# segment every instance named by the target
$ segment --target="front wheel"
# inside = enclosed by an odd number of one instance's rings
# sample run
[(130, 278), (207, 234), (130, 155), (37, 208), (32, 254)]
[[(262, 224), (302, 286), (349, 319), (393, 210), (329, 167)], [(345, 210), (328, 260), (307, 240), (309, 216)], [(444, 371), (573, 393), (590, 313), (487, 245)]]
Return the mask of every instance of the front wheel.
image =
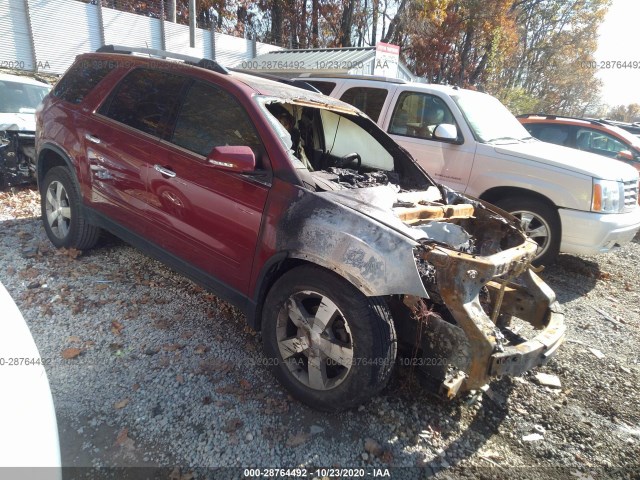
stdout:
[(515, 216), (519, 220), (522, 227), (529, 238), (536, 242), (538, 246), (535, 258), (533, 262), (536, 265), (548, 265), (554, 262), (559, 252), (561, 236), (561, 223), (556, 209), (544, 202), (531, 198), (526, 197), (520, 198), (511, 197), (497, 201), (495, 204), (499, 207)]
[(100, 229), (88, 223), (83, 211), (78, 187), (67, 168), (58, 166), (50, 169), (45, 176), (41, 190), (41, 207), (42, 217), (46, 233), (51, 242), (58, 248), (74, 248), (82, 250), (92, 248), (99, 238)]
[(295, 398), (317, 409), (327, 411), (339, 411), (359, 405), (377, 393), (386, 385), (394, 365), (397, 345), (394, 325), (386, 302), (380, 297), (367, 297), (345, 280), (335, 274), (314, 266), (302, 266), (289, 271), (274, 284), (266, 298), (263, 311), (262, 334), (265, 353), (276, 376)]

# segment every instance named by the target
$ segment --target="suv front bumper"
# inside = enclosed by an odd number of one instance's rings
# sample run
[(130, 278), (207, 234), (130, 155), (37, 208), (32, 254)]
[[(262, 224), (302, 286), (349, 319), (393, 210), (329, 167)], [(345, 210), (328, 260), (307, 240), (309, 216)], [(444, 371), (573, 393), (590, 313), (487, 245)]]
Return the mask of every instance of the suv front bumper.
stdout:
[(560, 247), (560, 252), (583, 255), (591, 255), (610, 251), (614, 248), (625, 244), (631, 241), (640, 228), (640, 207), (636, 207), (631, 212), (618, 214), (604, 214), (564, 209), (559, 209), (562, 226), (562, 239)]

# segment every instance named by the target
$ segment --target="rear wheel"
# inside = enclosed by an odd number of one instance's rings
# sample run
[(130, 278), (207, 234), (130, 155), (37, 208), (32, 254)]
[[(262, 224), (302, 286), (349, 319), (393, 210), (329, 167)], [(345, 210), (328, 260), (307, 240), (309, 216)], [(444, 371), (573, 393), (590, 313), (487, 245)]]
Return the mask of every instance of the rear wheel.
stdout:
[(496, 201), (496, 205), (512, 214), (520, 221), (521, 225), (525, 232), (531, 239), (537, 243), (538, 247), (533, 264), (539, 265), (543, 264), (547, 265), (554, 262), (559, 252), (561, 232), (561, 224), (557, 210), (546, 203), (532, 198), (524, 197), (521, 198), (512, 197)]
[(100, 229), (87, 223), (82, 207), (78, 187), (67, 168), (58, 166), (49, 170), (45, 176), (41, 189), (41, 207), (42, 217), (46, 233), (51, 242), (57, 247), (74, 248), (82, 250), (92, 248), (99, 238)]
[(345, 280), (335, 274), (313, 266), (302, 266), (288, 272), (275, 283), (266, 298), (263, 312), (262, 333), (265, 352), (276, 376), (295, 398), (317, 409), (328, 411), (339, 411), (359, 405), (380, 391), (388, 381), (396, 357), (396, 337), (391, 315), (385, 301), (378, 297), (367, 297)]

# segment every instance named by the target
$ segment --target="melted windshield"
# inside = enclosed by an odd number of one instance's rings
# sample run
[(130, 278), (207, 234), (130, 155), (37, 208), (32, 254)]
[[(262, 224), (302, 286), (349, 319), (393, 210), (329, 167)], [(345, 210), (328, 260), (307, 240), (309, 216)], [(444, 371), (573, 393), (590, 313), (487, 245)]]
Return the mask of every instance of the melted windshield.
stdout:
[(298, 171), (305, 171), (306, 178), (314, 178), (309, 183), (321, 190), (341, 188), (359, 188), (377, 185), (395, 184), (402, 188), (426, 187), (431, 183), (400, 147), (368, 118), (357, 113), (321, 105), (317, 106), (293, 101), (280, 101), (276, 99), (262, 98), (259, 103), (265, 112), (267, 118), (288, 152), (291, 163)]

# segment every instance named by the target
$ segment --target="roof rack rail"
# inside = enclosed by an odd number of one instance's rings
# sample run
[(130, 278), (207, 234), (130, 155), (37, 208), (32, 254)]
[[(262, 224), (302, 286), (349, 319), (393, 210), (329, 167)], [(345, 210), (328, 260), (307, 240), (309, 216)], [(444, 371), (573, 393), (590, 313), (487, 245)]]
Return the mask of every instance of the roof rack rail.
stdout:
[(156, 49), (131, 47), (116, 45), (104, 45), (95, 51), (99, 53), (108, 53), (129, 54), (138, 53), (160, 58), (167, 58), (180, 60), (187, 64), (196, 66), (222, 74), (229, 74), (229, 70), (218, 63), (216, 61), (204, 58), (199, 58), (190, 56)]
[(520, 114), (515, 117), (518, 118), (541, 117), (551, 120), (559, 119), (576, 120), (587, 122), (596, 125), (602, 125), (606, 123), (595, 119), (575, 117), (563, 115), (558, 115), (539, 113), (527, 113), (525, 114)]
[(626, 131), (635, 135), (640, 135), (640, 122), (626, 122), (609, 119), (600, 119), (601, 122), (614, 127), (620, 128)]
[(323, 93), (312, 85), (305, 81), (296, 78), (292, 79), (282, 77), (275, 75), (258, 72), (255, 70), (249, 70), (234, 68), (228, 69), (233, 72), (241, 73), (266, 79), (293, 86), (314, 92), (315, 93)]
[(305, 72), (303, 73), (298, 73), (295, 78), (301, 79), (308, 78), (318, 78), (316, 79), (326, 78), (353, 79), (384, 82), (391, 83), (404, 84), (409, 83), (405, 80), (400, 78), (387, 77), (364, 74), (330, 73), (312, 72)]

